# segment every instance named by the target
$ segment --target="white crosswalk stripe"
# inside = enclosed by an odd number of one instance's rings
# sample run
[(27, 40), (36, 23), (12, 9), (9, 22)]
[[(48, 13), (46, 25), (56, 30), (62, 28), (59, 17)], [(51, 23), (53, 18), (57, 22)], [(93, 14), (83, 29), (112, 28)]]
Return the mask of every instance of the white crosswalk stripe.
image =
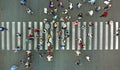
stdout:
[[(91, 50), (92, 50), (92, 38), (89, 38), (89, 44), (88, 49)], [(92, 34), (92, 27), (89, 27), (89, 34)]]
[[(80, 39), (81, 38), (81, 31), (80, 26), (81, 28), (81, 23), (79, 23), (78, 26), (78, 31), (77, 35), (78, 37), (76, 38)], [(79, 47), (80, 40), (77, 42), (77, 50), (78, 50), (82, 49)]]
[(98, 23), (96, 21), (94, 24), (94, 36), (93, 34), (94, 38), (94, 50), (97, 50), (97, 46), (98, 42), (97, 43), (98, 34), (97, 29), (98, 31), (97, 27), (98, 29)]
[(26, 28), (26, 24), (28, 23), (24, 22), (23, 23), (23, 45), (22, 43), (23, 47), (23, 50), (26, 50), (26, 43), (25, 38), (26, 40), (26, 30), (27, 32)]
[[(56, 31), (56, 36), (55, 37), (56, 41), (55, 42), (55, 46), (56, 48), (54, 49), (59, 50), (59, 41), (58, 37), (60, 37), (58, 35), (59, 27), (57, 27), (55, 33)], [(57, 24), (58, 26), (60, 25), (58, 24)]]
[[(36, 38), (37, 33), (34, 33), (34, 50), (38, 49), (37, 48), (37, 36)], [(38, 25), (37, 22), (34, 22), (34, 28), (37, 29), (38, 29), (37, 26)], [(32, 47), (33, 47), (33, 46), (32, 45)]]
[(114, 46), (113, 44), (114, 40), (113, 42), (114, 38), (114, 28), (113, 30), (114, 26), (115, 25), (111, 24), (110, 31), (111, 31), (110, 36), (110, 50), (113, 50), (113, 46)]
[[(64, 42), (64, 30), (62, 30), (62, 36), (61, 45), (65, 45)], [(61, 22), (61, 25), (66, 24), (63, 22)], [(65, 48), (64, 47), (64, 49), (65, 49)]]
[[(17, 29), (18, 27), (17, 33), (21, 33), (21, 22), (18, 22), (17, 25), (18, 26)], [(21, 38), (19, 36), (17, 39), (17, 46), (21, 47)]]
[[(32, 46), (32, 41), (30, 39), (28, 46), (28, 50), (31, 50)], [(33, 28), (32, 26), (32, 22), (28, 22), (28, 27)], [(29, 36), (29, 34), (33, 34), (31, 29), (28, 34)]]
[(49, 49), (48, 48), (48, 44), (47, 46), (48, 42), (48, 32), (45, 32), (45, 50)]
[[(43, 29), (43, 23), (42, 22), (38, 23), (40, 24), (40, 36), (43, 37), (42, 31)], [(39, 50), (43, 50), (43, 46), (39, 48), (41, 49)], [(42, 42), (42, 44), (43, 44), (43, 43)]]
[[(118, 46), (119, 42), (119, 37), (117, 35), (115, 38), (116, 42), (115, 40), (115, 49), (118, 50), (119, 44)], [(116, 22), (115, 25), (116, 30), (118, 30), (119, 26), (119, 22)]]
[(10, 23), (8, 22), (6, 22), (6, 27), (8, 30), (7, 31), (7, 35), (6, 33), (7, 37), (7, 43), (6, 41), (7, 45), (7, 50), (10, 50), (10, 26), (9, 28)]
[(109, 31), (108, 33), (109, 27), (106, 23), (105, 28), (105, 50), (108, 50), (108, 37), (109, 33), (108, 35)]
[[(2, 45), (2, 50), (5, 50), (5, 42), (4, 44), (5, 40), (5, 32), (2, 32), (1, 35), (1, 43), (2, 41), (1, 45), (2, 43), (1, 47)], [(4, 27), (5, 27), (5, 23), (3, 22), (1, 22), (1, 26)]]
[(15, 31), (16, 27), (15, 24), (17, 23), (13, 22), (12, 23), (12, 50), (16, 49), (15, 48), (16, 39), (14, 38), (16, 38), (15, 33), (16, 29)]
[(83, 33), (83, 43), (85, 46), (83, 49), (84, 50), (86, 50), (86, 33), (87, 34), (86, 30), (87, 28), (86, 27), (87, 23), (85, 22), (83, 22), (83, 27), (82, 25)]
[[(70, 44), (69, 46), (70, 42), (69, 43), (70, 39), (71, 38), (67, 38), (67, 43), (66, 41), (67, 45), (66, 46), (66, 50), (69, 50), (70, 48)], [(67, 27), (68, 33), (70, 30), (70, 22), (67, 22)], [(69, 33), (69, 34), (70, 34), (71, 33)]]
[(100, 35), (99, 41), (100, 39), (99, 44), (99, 49), (102, 50), (103, 48), (103, 22), (100, 22), (100, 30), (99, 28), (100, 32), (99, 30), (100, 34), (99, 37)]
[(72, 50), (75, 50), (75, 26), (73, 22), (72, 25)]
[[(102, 22), (94, 22), (93, 21), (94, 25), (90, 27), (89, 28), (87, 22), (81, 22), (77, 25), (75, 25), (71, 22), (67, 22), (67, 29), (70, 36), (72, 36), (71, 38), (67, 37), (65, 44), (64, 41), (63, 43), (66, 32), (62, 28), (62, 40), (59, 40), (58, 30), (59, 31), (60, 31), (59, 26), (60, 24), (60, 26), (65, 23), (64, 22), (60, 23), (58, 23), (58, 27), (53, 32), (54, 28), (52, 27), (54, 27), (52, 23), (51, 24), (51, 29), (46, 31), (45, 34), (44, 34), (43, 33), (43, 29), (45, 25), (43, 22), (1, 22), (1, 27), (4, 27), (8, 29), (9, 30), (3, 31), (1, 31), (0, 36), (1, 48), (0, 50), (14, 50), (16, 46), (18, 46), (22, 47), (22, 50), (36, 50), (39, 40), (38, 42), (38, 37), (36, 37), (37, 33), (34, 32), (34, 30), (35, 28), (40, 30), (39, 34), (37, 34), (44, 39), (45, 45), (45, 47), (40, 47), (40, 50), (48, 50), (48, 44), (47, 46), (48, 39), (48, 35), (49, 33), (47, 31), (50, 31), (51, 39), (48, 40), (51, 42), (52, 42), (53, 46), (55, 42), (55, 46), (54, 46), (55, 50), (61, 50), (60, 46), (62, 45), (66, 45), (65, 48), (65, 50), (119, 50), (119, 36), (117, 36), (115, 35), (119, 27), (119, 22), (114, 22), (114, 24), (108, 25), (106, 23)], [(83, 44), (86, 46), (83, 49), (78, 46), (79, 42), (78, 42), (76, 47), (76, 42), (77, 39), (76, 38), (80, 39), (81, 37)], [(28, 42), (28, 46), (26, 41), (27, 40), (25, 40), (29, 34), (34, 34), (34, 40), (32, 40)], [(22, 33), (22, 37), (16, 37), (16, 33)], [(93, 34), (93, 37), (91, 38), (88, 37), (89, 32), (90, 33)], [(28, 31), (28, 30), (27, 26), (28, 27), (34, 28), (33, 29)], [(56, 33), (55, 35), (55, 39), (53, 36), (54, 33)], [(43, 36), (43, 35), (46, 35), (44, 36), (46, 38), (43, 38)], [(55, 40), (52, 39), (54, 38)], [(77, 26), (77, 30), (76, 28)], [(70, 28), (71, 27), (73, 28)], [(76, 36), (78, 37), (75, 37)]]

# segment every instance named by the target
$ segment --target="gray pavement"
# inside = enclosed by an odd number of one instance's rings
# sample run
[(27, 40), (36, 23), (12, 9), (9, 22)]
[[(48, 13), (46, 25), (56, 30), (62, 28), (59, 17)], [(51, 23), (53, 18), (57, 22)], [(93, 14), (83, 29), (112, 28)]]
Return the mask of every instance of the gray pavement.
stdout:
[[(88, 51), (82, 51), (82, 53), (80, 57), (76, 57), (75, 52), (73, 51), (54, 51), (53, 57), (54, 55), (54, 60), (51, 62), (47, 62), (46, 59), (46, 54), (43, 58), (39, 58), (38, 53), (37, 51), (32, 51), (33, 54), (32, 59), (33, 57), (33, 62), (31, 68), (32, 69), (27, 69), (23, 66), (19, 64), (19, 60), (25, 57), (25, 51), (21, 51), (17, 53), (15, 53), (12, 51), (4, 51), (0, 50), (0, 69), (5, 70), (9, 70), (10, 66), (11, 66), (14, 64), (16, 64), (18, 66), (18, 70), (54, 70), (120, 70), (120, 65), (119, 61), (120, 57), (120, 50), (114, 51), (116, 50), (103, 51), (105, 50), (97, 51), (99, 50), (93, 51), (94, 50)], [(19, 21), (26, 21), (24, 22), (31, 21), (41, 21), (42, 19), (47, 17), (47, 18), (51, 19), (52, 18), (44, 14), (43, 13), (43, 9), (44, 7), (48, 7), (48, 0), (33, 0), (27, 1), (27, 8), (28, 7), (30, 7), (34, 12), (34, 14), (32, 15), (28, 15), (25, 13), (26, 7), (26, 6), (21, 6), (19, 2), (21, 1), (13, 0), (0, 0), (0, 22), (14, 21), (18, 22)], [(102, 18), (98, 17), (104, 12), (102, 11), (98, 12), (100, 13), (94, 13), (96, 14), (92, 17), (89, 17), (85, 15), (87, 13), (84, 13), (85, 16), (84, 17), (81, 21), (81, 22), (86, 21), (98, 21), (96, 22), (103, 21), (101, 22), (107, 21), (110, 19), (112, 19), (119, 22), (119, 18), (120, 14), (119, 15), (120, 10), (119, 9), (120, 5), (119, 4), (120, 0), (112, 0), (112, 7), (109, 11), (109, 16), (106, 18)], [(94, 8), (88, 4), (85, 4), (81, 10), (82, 12), (86, 12), (87, 11), (91, 9), (89, 8)], [(72, 14), (73, 19), (71, 21), (75, 20), (76, 18), (76, 12), (77, 14), (79, 10), (75, 9), (68, 14)], [(74, 64), (74, 61), (78, 58), (80, 58), (82, 65), (83, 66), (78, 66)], [(85, 60), (85, 56), (87, 55), (91, 56), (91, 62), (88, 62)], [(97, 0), (97, 4), (103, 5), (103, 0)], [(64, 4), (67, 9), (67, 7), (68, 3), (64, 0), (63, 4)], [(79, 1), (77, 0), (72, 0), (73, 3), (77, 3)], [(62, 10), (61, 8), (58, 9)], [(1, 35), (0, 37), (1, 39)]]

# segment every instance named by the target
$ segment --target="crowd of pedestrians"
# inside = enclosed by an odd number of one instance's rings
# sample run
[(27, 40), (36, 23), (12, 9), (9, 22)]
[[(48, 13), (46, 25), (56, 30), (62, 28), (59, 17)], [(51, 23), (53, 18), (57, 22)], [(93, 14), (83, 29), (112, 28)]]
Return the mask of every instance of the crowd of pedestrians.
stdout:
[[(62, 42), (61, 47), (60, 45), (61, 50), (64, 50), (66, 45), (66, 41), (70, 36), (70, 31), (66, 28), (68, 27), (66, 22), (71, 20), (72, 19), (73, 19), (69, 13), (71, 11), (75, 8), (76, 5), (77, 9), (80, 9), (83, 5), (84, 4), (89, 3), (91, 5), (96, 5), (96, 0), (82, 0), (82, 2), (79, 2), (75, 4), (73, 4), (71, 0), (67, 0), (68, 4), (68, 8), (66, 8), (65, 9), (64, 4), (62, 0), (55, 0), (57, 1), (50, 0), (48, 4), (48, 8), (44, 8), (44, 12), (42, 13), (49, 15), (47, 16), (52, 16), (52, 20), (48, 20), (48, 18), (43, 18), (43, 22), (45, 26), (45, 28), (41, 30), (37, 28), (29, 27), (28, 28), (28, 33), (29, 33), (26, 38), (26, 40), (25, 38), (26, 43), (31, 43), (36, 37), (39, 41), (39, 43), (38, 43), (36, 48), (37, 48), (39, 52), (40, 48), (44, 46), (43, 43), (45, 43), (46, 40), (41, 36), (39, 32), (40, 32), (44, 35), (47, 35), (47, 41), (48, 41), (47, 43), (48, 49), (46, 53), (47, 53), (47, 56), (46, 57), (48, 61), (52, 61), (53, 57), (53, 52), (54, 52), (53, 50), (55, 46), (52, 45), (54, 44), (52, 40), (53, 40), (53, 30), (54, 29), (58, 28), (59, 27), (59, 23), (60, 21), (62, 25), (61, 26), (59, 31), (57, 31), (58, 35), (58, 39)], [(84, 18), (84, 14), (87, 14), (89, 16), (93, 16), (94, 14), (94, 12), (99, 12), (100, 10), (104, 10), (104, 12), (98, 17), (107, 17), (108, 15), (109, 9), (110, 9), (112, 5), (111, 0), (105, 0), (104, 2), (105, 6), (101, 6), (99, 5), (94, 8), (95, 9), (88, 10), (86, 13), (82, 12), (78, 12), (80, 13), (75, 15), (77, 15), (77, 18), (74, 22), (73, 20), (74, 24), (74, 25), (78, 25), (80, 20)], [(21, 64), (24, 64), (26, 68), (30, 68), (29, 67), (31, 64), (31, 51), (27, 50), (29, 51), (26, 51), (26, 58), (21, 60), (20, 59)], [(82, 42), (82, 38), (77, 38), (76, 40), (78, 41), (78, 45), (80, 48), (84, 48), (85, 46), (86, 45)], [(30, 14), (34, 14), (34, 13), (28, 6), (26, 9), (26, 13), (32, 15)], [(28, 5), (25, 3), (28, 1), (24, 0), (21, 0), (20, 3), (20, 4), (24, 6)], [(82, 52), (80, 51), (82, 50), (76, 50), (75, 52), (78, 58)], [(15, 48), (15, 52), (19, 51), (20, 50), (21, 50), (20, 46), (19, 45)], [(77, 59), (75, 63), (75, 64), (79, 65), (81, 64), (80, 59)], [(23, 34), (21, 33), (17, 33), (16, 35), (17, 39), (18, 37), (22, 37)], [(90, 38), (94, 37), (93, 36), (93, 33), (89, 33), (86, 35)], [(7, 28), (1, 27), (0, 26), (0, 31), (4, 31), (8, 29)], [(85, 58), (87, 61), (91, 61), (90, 56), (86, 56)], [(61, 8), (64, 10), (61, 12), (61, 15), (57, 15), (60, 14), (59, 12), (58, 14), (59, 9), (57, 8)], [(89, 22), (88, 25), (92, 27), (94, 24), (95, 23)], [(116, 36), (117, 34), (118, 36), (120, 32), (120, 28), (118, 28)], [(111, 24), (113, 23), (112, 21), (108, 21), (107, 24)], [(44, 54), (40, 53), (40, 57), (43, 57)], [(52, 30), (51, 25), (52, 23), (54, 28)], [(81, 28), (85, 28), (87, 27), (83, 25)], [(65, 34), (62, 33), (65, 32)]]

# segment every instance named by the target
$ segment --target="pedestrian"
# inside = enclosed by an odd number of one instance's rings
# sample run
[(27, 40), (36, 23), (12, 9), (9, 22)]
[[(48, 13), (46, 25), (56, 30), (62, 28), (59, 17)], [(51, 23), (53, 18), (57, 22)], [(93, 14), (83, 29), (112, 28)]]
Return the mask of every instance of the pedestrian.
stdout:
[(94, 25), (93, 22), (88, 22), (89, 27), (90, 26), (93, 26)]
[(88, 37), (91, 38), (93, 37), (93, 33), (88, 33)]
[(81, 42), (80, 41), (79, 46), (82, 48), (84, 48), (84, 44)]
[(111, 0), (105, 0), (104, 3), (106, 5), (110, 4), (111, 2)]
[(89, 0), (88, 2), (92, 5), (94, 5), (96, 0)]
[(54, 25), (55, 30), (58, 26), (58, 22), (55, 22)]
[(17, 37), (21, 37), (22, 35), (22, 33), (17, 33), (16, 35)]
[(21, 5), (25, 5), (26, 4), (26, 0), (21, 0), (20, 3)]
[(58, 10), (55, 6), (54, 11), (56, 14)]
[(73, 23), (75, 24), (73, 25), (78, 25), (79, 23), (78, 19), (77, 21), (76, 19)]
[(7, 28), (3, 27), (0, 26), (0, 32), (2, 31), (9, 30)]
[(75, 61), (75, 64), (79, 66), (81, 63), (80, 64), (80, 59), (79, 59)]
[(89, 10), (88, 13), (88, 15), (93, 16), (94, 12), (93, 10)]
[(34, 31), (36, 33), (40, 32), (39, 31), (39, 29), (35, 28)]
[(66, 9), (61, 13), (63, 14), (67, 14), (68, 13), (68, 9)]
[(63, 43), (61, 46), (61, 50), (65, 50), (65, 45)]
[(41, 53), (38, 54), (40, 55), (38, 56), (43, 57), (43, 54)]
[(53, 17), (54, 21), (55, 20), (59, 17), (58, 16), (56, 13)]
[(70, 1), (69, 6), (68, 8), (70, 9), (73, 9), (73, 5)]
[(43, 42), (39, 42), (37, 48), (39, 52), (39, 49), (43, 47)]
[(107, 17), (108, 16), (108, 12), (106, 11), (99, 17)]
[(33, 28), (31, 27), (26, 28), (29, 30), (27, 31), (33, 30)]
[(87, 56), (85, 57), (87, 61), (90, 61), (90, 56)]
[(52, 61), (53, 56), (49, 55), (47, 57), (48, 61)]
[(20, 46), (16, 46), (18, 47), (15, 47), (15, 51), (13, 52), (19, 52), (17, 51), (21, 50)]
[(43, 33), (46, 33), (48, 31), (45, 29), (43, 29)]
[(17, 70), (18, 67), (16, 65), (12, 65), (10, 69), (11, 70)]
[(70, 20), (71, 18), (71, 16), (67, 15), (69, 16), (65, 16), (66, 21), (67, 20)]
[(78, 9), (83, 5), (81, 3), (77, 3), (77, 7)]
[(34, 38), (33, 34), (29, 34), (29, 36), (28, 34), (29, 40), (33, 40)]
[(64, 7), (62, 1), (58, 1), (58, 2), (57, 6), (63, 8)]
[(75, 55), (80, 56), (81, 52), (78, 50), (74, 52), (77, 54)]
[(33, 11), (29, 8), (27, 8), (26, 11), (28, 14), (33, 14)]
[(114, 21), (112, 20), (110, 20), (106, 23), (109, 25), (113, 25)]
[(77, 15), (78, 19), (82, 19), (83, 17), (83, 13), (81, 12)]
[(109, 4), (105, 6), (104, 9), (108, 9), (107, 10), (111, 8), (111, 6), (113, 5)]
[(61, 16), (59, 20), (62, 22), (64, 22), (66, 20), (62, 17)]
[(54, 6), (54, 4), (52, 0), (50, 0), (49, 5), (48, 3), (49, 8), (53, 8)]
[(67, 28), (67, 24), (65, 23), (62, 24), (62, 29), (66, 29)]
[(20, 62), (22, 64), (24, 64), (28, 61), (25, 59), (21, 59)]
[(95, 9), (96, 12), (98, 12), (102, 9), (101, 6), (97, 6)]

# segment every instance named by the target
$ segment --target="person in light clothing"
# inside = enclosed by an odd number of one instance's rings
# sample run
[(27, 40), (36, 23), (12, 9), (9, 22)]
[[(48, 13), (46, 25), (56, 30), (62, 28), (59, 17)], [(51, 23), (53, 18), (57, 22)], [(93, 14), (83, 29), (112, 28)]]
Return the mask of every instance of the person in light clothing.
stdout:
[(86, 56), (86, 60), (89, 61), (90, 61), (90, 56)]
[(81, 52), (78, 50), (74, 52), (78, 55), (76, 56), (80, 56)]
[(47, 57), (48, 61), (52, 61), (53, 56), (49, 55)]

